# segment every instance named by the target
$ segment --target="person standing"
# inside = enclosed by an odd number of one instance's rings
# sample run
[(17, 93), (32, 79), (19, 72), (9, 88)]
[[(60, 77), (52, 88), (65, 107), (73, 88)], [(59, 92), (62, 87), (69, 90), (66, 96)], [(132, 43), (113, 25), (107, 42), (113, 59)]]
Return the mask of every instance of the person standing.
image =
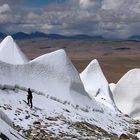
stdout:
[(32, 103), (33, 95), (32, 97), (32, 92), (30, 88), (28, 88), (27, 103), (27, 104), (31, 105), (31, 109), (33, 105)]

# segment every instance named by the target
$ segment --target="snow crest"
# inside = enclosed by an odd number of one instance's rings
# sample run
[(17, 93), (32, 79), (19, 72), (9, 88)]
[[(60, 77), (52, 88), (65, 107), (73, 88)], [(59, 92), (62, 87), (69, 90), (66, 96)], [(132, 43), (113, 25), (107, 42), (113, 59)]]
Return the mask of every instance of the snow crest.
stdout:
[(96, 60), (92, 60), (88, 66), (86, 68), (80, 75), (82, 81), (84, 85), (84, 87), (87, 92), (92, 99), (96, 98), (97, 99), (101, 99), (100, 101), (102, 100), (103, 102), (103, 100), (109, 103), (114, 105), (114, 102), (111, 91), (109, 87), (108, 81), (106, 79), (103, 73), (97, 60), (95, 59)]

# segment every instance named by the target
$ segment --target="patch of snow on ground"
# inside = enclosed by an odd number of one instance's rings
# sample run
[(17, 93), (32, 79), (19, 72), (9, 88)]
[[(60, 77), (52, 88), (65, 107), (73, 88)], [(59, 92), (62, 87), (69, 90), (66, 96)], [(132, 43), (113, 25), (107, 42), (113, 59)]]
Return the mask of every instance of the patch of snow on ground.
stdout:
[(0, 119), (0, 133), (4, 134), (5, 136), (11, 140), (20, 140), (18, 139), (22, 140), (24, 140), (26, 139), (19, 134), (11, 127), (4, 122), (4, 121)]

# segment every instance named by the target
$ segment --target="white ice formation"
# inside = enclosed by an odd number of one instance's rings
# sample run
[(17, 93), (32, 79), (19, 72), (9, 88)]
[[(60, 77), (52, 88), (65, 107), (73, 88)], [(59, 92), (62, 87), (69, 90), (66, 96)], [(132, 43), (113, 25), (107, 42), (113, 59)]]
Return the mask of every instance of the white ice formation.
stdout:
[(8, 36), (1, 42), (0, 47), (0, 60), (7, 63), (12, 64), (23, 64), (28, 62), (28, 59), (19, 48), (18, 46), (11, 36)]
[(95, 59), (96, 60), (92, 60), (90, 63), (80, 75), (82, 81), (84, 85), (84, 87), (87, 92), (92, 99), (96, 98), (97, 100), (101, 100), (100, 101), (105, 103), (105, 102), (110, 104), (112, 108), (113, 105), (114, 107), (114, 103), (112, 95), (108, 82), (105, 77), (103, 73), (97, 60)]
[(116, 87), (113, 93), (114, 99), (115, 102), (117, 106), (120, 110), (121, 111), (126, 114), (130, 115), (131, 117), (136, 119), (140, 119), (140, 69), (133, 69), (129, 71), (117, 82)]

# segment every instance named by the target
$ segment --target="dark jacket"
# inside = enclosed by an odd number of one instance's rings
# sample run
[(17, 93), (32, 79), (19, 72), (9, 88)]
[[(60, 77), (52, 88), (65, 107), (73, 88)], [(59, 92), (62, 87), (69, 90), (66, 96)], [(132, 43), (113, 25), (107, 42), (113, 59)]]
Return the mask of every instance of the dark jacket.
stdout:
[(29, 99), (33, 98), (32, 93), (30, 89), (28, 89), (28, 98), (31, 98)]

